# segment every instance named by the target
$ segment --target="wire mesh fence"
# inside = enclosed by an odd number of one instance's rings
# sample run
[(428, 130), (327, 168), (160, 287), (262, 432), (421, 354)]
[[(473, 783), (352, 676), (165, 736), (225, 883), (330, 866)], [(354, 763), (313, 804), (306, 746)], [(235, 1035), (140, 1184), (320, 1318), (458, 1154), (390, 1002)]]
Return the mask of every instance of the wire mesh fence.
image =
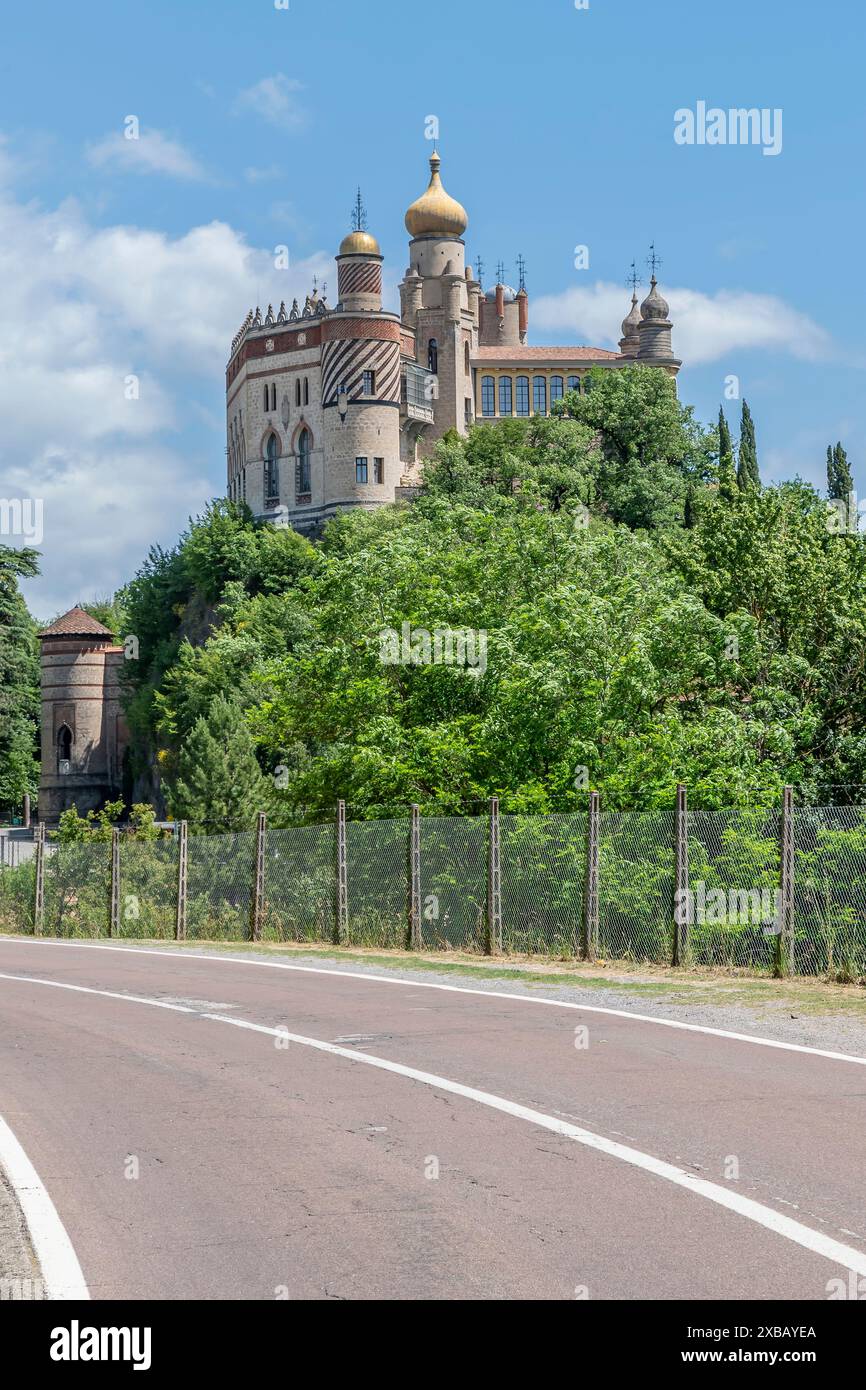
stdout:
[(268, 830), (265, 844), (265, 895), (262, 939), (280, 941), (326, 941), (335, 939), (336, 868), (335, 849), (336, 839), (334, 825), (326, 824), (283, 830)]
[(866, 978), (866, 807), (793, 807), (788, 794), (783, 807), (688, 812), (683, 792), (676, 811), (601, 812), (594, 794), (587, 814), (500, 815), (494, 801), (488, 815), (346, 822), (342, 810), (335, 823), (270, 830), (262, 816), (256, 831), (150, 840), (115, 833), (114, 842), (55, 844), (41, 840), (31, 860), (0, 868), (0, 930), (67, 936), (115, 935), (133, 938), (341, 943), (354, 946), (490, 952), (700, 965), (757, 972), (827, 974), (840, 979)]
[(44, 860), (44, 909), (43, 930), (46, 934), (63, 937), (99, 936), (110, 903), (111, 883), (111, 847), (107, 843), (81, 843), (59, 844)]
[(119, 934), (124, 936), (166, 939), (174, 937), (176, 932), (177, 908), (178, 847), (176, 840), (142, 841), (123, 839), (120, 845), (119, 907), (118, 916)]
[(780, 819), (778, 811), (751, 809), (688, 813), (688, 856), (692, 919), (689, 924), (689, 950), (693, 963), (767, 972), (775, 968), (778, 934), (778, 897), (780, 878)]
[(585, 869), (586, 815), (524, 816), (503, 815), (501, 819), (500, 846), (502, 885), (502, 947), (508, 952), (533, 954), (576, 955), (580, 945)]
[(437, 817), (422, 820), (420, 862), (421, 884), (421, 945), (431, 949), (456, 949), (484, 951), (486, 941), (487, 849), (488, 822), (486, 817)]
[(190, 837), (188, 844), (188, 865), (186, 935), (188, 939), (248, 939), (254, 877), (255, 835), (252, 831), (223, 835)]

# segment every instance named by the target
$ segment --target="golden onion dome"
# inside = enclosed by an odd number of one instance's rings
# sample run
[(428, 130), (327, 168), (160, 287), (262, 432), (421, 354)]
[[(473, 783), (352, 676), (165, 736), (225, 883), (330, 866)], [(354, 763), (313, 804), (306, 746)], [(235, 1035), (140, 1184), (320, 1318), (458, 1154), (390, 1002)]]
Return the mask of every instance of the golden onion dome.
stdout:
[(365, 230), (354, 230), (345, 237), (341, 243), (339, 251), (339, 255), (370, 255), (377, 256), (381, 255), (380, 247), (375, 237)]
[(460, 238), (468, 226), (468, 215), (462, 205), (448, 195), (444, 189), (439, 172), (441, 159), (435, 150), (430, 159), (431, 179), (428, 187), (424, 194), (411, 205), (405, 216), (405, 225), (412, 238), (426, 234)]

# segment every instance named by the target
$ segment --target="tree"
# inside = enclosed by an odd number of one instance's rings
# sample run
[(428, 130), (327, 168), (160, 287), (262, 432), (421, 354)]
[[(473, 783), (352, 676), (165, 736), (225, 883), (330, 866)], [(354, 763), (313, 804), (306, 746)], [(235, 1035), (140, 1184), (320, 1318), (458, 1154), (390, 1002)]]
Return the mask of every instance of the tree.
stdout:
[(760, 487), (760, 478), (754, 424), (748, 404), (744, 399), (742, 406), (741, 423), (737, 476), (739, 486), (743, 491), (750, 487)]
[(35, 794), (38, 784), (37, 733), (40, 704), (39, 662), (35, 636), (36, 626), (30, 617), (18, 587), (18, 577), (32, 577), (38, 573), (37, 552), (31, 549), (17, 550), (0, 545), (0, 806), (20, 807), (26, 794)]
[(733, 448), (730, 431), (724, 412), (723, 407), (719, 409), (719, 458), (718, 483), (720, 495), (732, 501), (738, 490), (738, 480), (734, 460)]
[(193, 833), (215, 834), (252, 828), (257, 812), (266, 808), (270, 790), (257, 761), (252, 737), (237, 702), (218, 694), (213, 700), (207, 714), (198, 718), (180, 754), (177, 780), (169, 796), (176, 819), (186, 819)]
[(830, 499), (842, 499), (847, 500), (854, 490), (854, 483), (846, 451), (839, 441), (834, 447), (827, 445), (827, 494)]

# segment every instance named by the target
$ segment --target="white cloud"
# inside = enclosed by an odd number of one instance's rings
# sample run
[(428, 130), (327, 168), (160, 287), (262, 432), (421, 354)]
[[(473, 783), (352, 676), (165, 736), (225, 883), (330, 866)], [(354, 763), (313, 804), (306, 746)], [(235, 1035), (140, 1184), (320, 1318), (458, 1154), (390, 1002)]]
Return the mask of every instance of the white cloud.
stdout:
[[(254, 248), (226, 222), (197, 226), (177, 238), (131, 226), (94, 227), (73, 199), (52, 210), (17, 201), (10, 190), (0, 189), (0, 413), (0, 497), (42, 497), (45, 519), (41, 578), (24, 586), (35, 611), (44, 617), (83, 598), (104, 593), (131, 576), (153, 542), (171, 543), (208, 497), (225, 490), (221, 403), (223, 375), (231, 339), (249, 307), (305, 296), (315, 273), (320, 280), (333, 278), (333, 259), (323, 251), (293, 263), (288, 271), (275, 270), (273, 249)], [(138, 399), (127, 399), (126, 378), (139, 377)]]
[(286, 130), (298, 130), (307, 123), (307, 114), (296, 96), (303, 89), (303, 84), (295, 79), (291, 79), (280, 73), (264, 78), (238, 94), (235, 104), (235, 113), (250, 111), (268, 123)]
[[(761, 348), (785, 353), (802, 360), (813, 361), (831, 354), (831, 340), (826, 331), (811, 318), (776, 296), (725, 290), (709, 295), (693, 289), (662, 289), (670, 304), (675, 354), (691, 366), (729, 358), (733, 352)], [(542, 296), (531, 302), (531, 325), (548, 333), (559, 329), (589, 345), (615, 347), (620, 335), (620, 325), (629, 307), (627, 292), (606, 282), (598, 282), (589, 288), (571, 288), (560, 295)]]
[(246, 181), (254, 185), (259, 183), (271, 181), (281, 178), (283, 176), (283, 172), (279, 166), (274, 165), (263, 167), (257, 167), (253, 166), (247, 167), (244, 171), (244, 177)]
[(209, 176), (198, 160), (178, 142), (171, 139), (157, 130), (142, 130), (134, 140), (120, 131), (111, 133), (87, 148), (87, 158), (94, 167), (125, 172), (162, 174), (179, 179), (198, 181), (207, 180)]

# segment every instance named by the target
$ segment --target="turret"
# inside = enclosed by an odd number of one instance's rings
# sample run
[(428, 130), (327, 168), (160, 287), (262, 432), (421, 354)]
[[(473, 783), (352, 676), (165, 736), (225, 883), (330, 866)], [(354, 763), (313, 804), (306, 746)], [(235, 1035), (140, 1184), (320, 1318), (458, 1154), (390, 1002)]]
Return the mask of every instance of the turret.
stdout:
[(351, 312), (379, 312), (382, 306), (382, 257), (378, 241), (366, 229), (366, 217), (359, 188), (353, 218), (353, 229), (343, 240), (336, 258), (338, 267), (339, 309)]
[(672, 324), (669, 318), (669, 306), (659, 291), (654, 272), (651, 279), (650, 293), (641, 305), (641, 320), (639, 326), (639, 344), (637, 360), (648, 365), (658, 365), (678, 369), (681, 364), (679, 360), (674, 357), (671, 338)]

